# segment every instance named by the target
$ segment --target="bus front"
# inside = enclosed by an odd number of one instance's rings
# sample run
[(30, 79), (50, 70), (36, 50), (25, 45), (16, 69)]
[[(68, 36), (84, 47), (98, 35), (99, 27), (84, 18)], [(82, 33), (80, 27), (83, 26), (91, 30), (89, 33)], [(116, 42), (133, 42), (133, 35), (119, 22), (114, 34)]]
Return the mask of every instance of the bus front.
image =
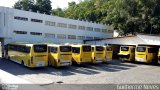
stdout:
[(130, 49), (129, 51), (130, 47), (128, 46), (121, 46), (120, 49), (120, 51), (118, 55), (119, 55), (120, 60), (125, 61), (125, 60), (128, 61), (130, 60)]
[(46, 44), (34, 44), (32, 49), (31, 56), (31, 60), (30, 64), (31, 62), (31, 67), (41, 67), (48, 66), (48, 55), (47, 51), (48, 53), (47, 46)]
[(111, 61), (112, 59), (113, 51), (112, 47), (106, 46), (105, 55), (107, 61)]
[(70, 46), (60, 46), (59, 49), (60, 47), (59, 59), (58, 66), (68, 66), (72, 64), (72, 47)]
[(96, 47), (92, 47), (92, 63), (97, 63), (106, 62), (104, 52), (104, 47), (102, 46), (94, 46)]
[(147, 47), (143, 46), (139, 46), (136, 48), (135, 57), (135, 61), (140, 62), (147, 62)]

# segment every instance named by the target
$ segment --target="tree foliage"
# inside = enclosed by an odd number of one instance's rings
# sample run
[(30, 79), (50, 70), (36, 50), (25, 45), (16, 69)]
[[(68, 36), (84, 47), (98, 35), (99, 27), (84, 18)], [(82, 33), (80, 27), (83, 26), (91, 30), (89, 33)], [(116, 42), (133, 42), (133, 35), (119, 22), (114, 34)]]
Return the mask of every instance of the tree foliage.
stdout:
[(111, 25), (123, 35), (128, 35), (126, 34), (131, 33), (134, 35), (135, 33), (139, 33), (156, 34), (160, 33), (160, 0), (84, 0), (77, 4), (75, 2), (71, 2), (68, 4), (69, 6), (68, 8), (63, 10), (59, 8), (59, 9), (55, 10), (54, 15), (75, 19), (84, 20), (95, 22), (98, 22)]
[(14, 5), (14, 8), (18, 9), (22, 9), (27, 11), (32, 10), (34, 12), (35, 12), (39, 11), (40, 13), (51, 14), (52, 7), (51, 6), (51, 1), (49, 0), (35, 0), (37, 1), (31, 0), (21, 0), (17, 1)]

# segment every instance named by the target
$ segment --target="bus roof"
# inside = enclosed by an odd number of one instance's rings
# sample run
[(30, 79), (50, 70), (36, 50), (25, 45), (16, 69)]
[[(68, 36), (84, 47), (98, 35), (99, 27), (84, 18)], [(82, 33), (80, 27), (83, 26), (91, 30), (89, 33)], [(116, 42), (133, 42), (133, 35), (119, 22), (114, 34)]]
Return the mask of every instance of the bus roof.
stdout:
[[(10, 43), (8, 44), (15, 45), (24, 45), (29, 46), (38, 45), (42, 45), (43, 43), (34, 43), (22, 42), (12, 42), (14, 43)], [(46, 44), (44, 44), (44, 45), (45, 45)]]
[(103, 47), (105, 46), (99, 45), (90, 45), (93, 47), (99, 46)]
[(64, 46), (71, 46), (69, 45), (58, 44), (50, 44), (52, 43), (46, 45), (51, 46), (57, 46), (55, 47)]
[(92, 45), (84, 44), (76, 44), (78, 45), (74, 44), (72, 44), (69, 46), (76, 47), (86, 46), (90, 46)]

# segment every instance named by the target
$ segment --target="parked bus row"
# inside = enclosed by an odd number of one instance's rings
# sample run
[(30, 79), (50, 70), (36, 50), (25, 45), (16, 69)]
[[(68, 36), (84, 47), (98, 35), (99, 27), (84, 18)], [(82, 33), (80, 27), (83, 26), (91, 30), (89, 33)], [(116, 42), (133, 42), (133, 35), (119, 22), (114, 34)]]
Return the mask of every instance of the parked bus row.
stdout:
[(72, 65), (72, 63), (80, 64), (87, 63), (102, 63), (112, 59), (112, 54), (113, 52), (112, 47), (108, 46), (100, 46), (96, 45), (90, 46), (92, 45), (78, 44), (71, 44), (67, 45), (63, 44), (49, 44), (51, 43), (44, 44), (40, 44), (22, 43), (11, 43), (7, 45), (6, 56), (6, 58), (13, 61), (28, 67), (34, 68), (32, 67), (43, 67), (48, 66), (50, 65), (55, 67), (66, 66)]
[(142, 46), (136, 46), (138, 47), (134, 46), (121, 46), (120, 48), (119, 57), (121, 61), (134, 61), (138, 62), (151, 63), (158, 64), (156, 63), (160, 64), (160, 47), (156, 46), (146, 46), (148, 45), (144, 46), (144, 45)]

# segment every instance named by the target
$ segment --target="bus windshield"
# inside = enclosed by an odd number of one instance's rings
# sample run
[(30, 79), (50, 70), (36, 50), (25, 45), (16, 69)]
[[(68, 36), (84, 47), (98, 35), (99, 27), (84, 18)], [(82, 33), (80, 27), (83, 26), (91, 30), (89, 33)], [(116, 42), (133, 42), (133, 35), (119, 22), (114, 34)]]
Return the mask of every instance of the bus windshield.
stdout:
[(128, 51), (129, 49), (129, 47), (121, 47), (121, 51)]
[(47, 52), (47, 45), (34, 45), (34, 52)]
[(83, 52), (91, 52), (91, 46), (83, 46)]
[(110, 47), (106, 47), (106, 51), (112, 51), (112, 48)]
[(101, 46), (96, 46), (96, 51), (104, 51), (104, 48)]
[(146, 51), (146, 47), (137, 47), (137, 50), (135, 51), (140, 52), (145, 52)]
[(63, 52), (71, 52), (72, 49), (71, 46), (60, 46), (60, 51)]

